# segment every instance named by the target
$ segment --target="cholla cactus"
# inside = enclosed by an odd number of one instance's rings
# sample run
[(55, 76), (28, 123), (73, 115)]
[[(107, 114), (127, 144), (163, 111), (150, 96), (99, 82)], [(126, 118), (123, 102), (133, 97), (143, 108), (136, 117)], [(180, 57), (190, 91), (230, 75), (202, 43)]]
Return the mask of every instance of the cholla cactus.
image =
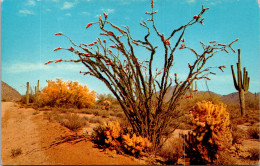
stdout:
[(152, 145), (150, 141), (146, 138), (140, 136), (136, 136), (136, 134), (133, 134), (131, 138), (129, 133), (126, 133), (128, 134), (122, 136), (122, 143), (124, 148), (127, 152), (131, 152), (130, 153), (135, 155), (138, 156), (143, 152), (146, 150), (148, 150), (151, 146)]
[(229, 127), (230, 122), (229, 119), (229, 114), (226, 110), (226, 106), (222, 104), (216, 105), (212, 104), (212, 102), (208, 102), (202, 101), (204, 102), (198, 102), (194, 108), (193, 106), (192, 115), (192, 121), (197, 127), (191, 132), (185, 136), (185, 142), (186, 152), (188, 156), (191, 159), (190, 164), (212, 164), (217, 157), (218, 156), (218, 152), (224, 150), (229, 147), (232, 143), (232, 138), (231, 131)]
[(119, 122), (115, 121), (110, 121), (106, 123), (104, 123), (104, 127), (103, 125), (105, 131), (104, 132), (106, 137), (105, 142), (107, 144), (111, 146), (111, 147), (115, 147), (120, 145), (120, 143), (117, 139), (121, 136), (121, 128)]
[(108, 100), (104, 100), (103, 103), (105, 107), (106, 110), (108, 111), (111, 105), (111, 102)]

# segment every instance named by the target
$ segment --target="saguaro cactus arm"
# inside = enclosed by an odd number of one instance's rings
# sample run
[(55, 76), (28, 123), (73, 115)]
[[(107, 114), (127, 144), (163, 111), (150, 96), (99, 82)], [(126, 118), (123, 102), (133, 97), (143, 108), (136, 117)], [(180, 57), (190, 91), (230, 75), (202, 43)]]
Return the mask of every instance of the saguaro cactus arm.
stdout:
[(233, 65), (231, 65), (232, 74), (235, 88), (237, 89), (235, 90), (241, 91), (242, 89), (246, 92), (247, 92), (249, 88), (249, 84), (250, 78), (248, 76), (248, 71), (247, 73), (245, 66), (243, 69), (243, 79), (242, 76), (241, 66), (240, 57), (240, 49), (238, 49), (238, 55), (237, 72), (237, 81), (236, 78), (234, 70)]

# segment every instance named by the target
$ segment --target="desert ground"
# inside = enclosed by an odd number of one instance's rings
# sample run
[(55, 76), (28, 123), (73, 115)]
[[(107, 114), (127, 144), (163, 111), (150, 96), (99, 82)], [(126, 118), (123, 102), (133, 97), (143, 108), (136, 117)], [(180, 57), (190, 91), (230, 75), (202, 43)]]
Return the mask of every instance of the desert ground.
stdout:
[[(5, 165), (73, 165), (127, 165), (125, 164), (136, 165), (145, 164), (145, 161), (136, 159), (132, 157), (127, 157), (122, 155), (118, 155), (113, 151), (104, 151), (94, 147), (94, 144), (86, 138), (76, 143), (76, 141), (61, 143), (62, 142), (61, 138), (68, 136), (68, 137), (75, 134), (68, 129), (56, 123), (45, 119), (42, 112), (36, 115), (32, 114), (36, 111), (31, 108), (21, 108), (18, 104), (11, 102), (2, 102), (2, 164)], [(16, 157), (11, 157), (11, 150), (17, 148), (21, 148), (22, 154)]]
[[(136, 158), (135, 157), (123, 154), (119, 154), (114, 150), (105, 150), (96, 148), (95, 144), (90, 141), (88, 136), (91, 134), (93, 128), (99, 124), (92, 123), (81, 129), (80, 131), (74, 132), (63, 126), (60, 123), (46, 119), (46, 113), (51, 111), (46, 109), (47, 110), (36, 111), (35, 109), (24, 106), (14, 102), (2, 102), (2, 163), (4, 165), (133, 165), (156, 164), (160, 164), (160, 162), (152, 164), (148, 157)], [(247, 149), (255, 148), (260, 146), (259, 140), (255, 139), (246, 138), (241, 141), (241, 149), (239, 154), (233, 157), (237, 164), (257, 164), (259, 161), (249, 160), (250, 154)], [(180, 135), (188, 132), (190, 130), (177, 129), (166, 144), (164, 148), (170, 148), (170, 144), (174, 139), (178, 139)], [(178, 160), (177, 164), (189, 164), (189, 160), (181, 157)], [(249, 123), (238, 125), (241, 130), (246, 131), (250, 125)], [(14, 156), (12, 151), (16, 149), (21, 149), (21, 154)], [(89, 119), (95, 115), (79, 113), (80, 116), (87, 116)], [(255, 123), (254, 125), (259, 127), (259, 123)]]

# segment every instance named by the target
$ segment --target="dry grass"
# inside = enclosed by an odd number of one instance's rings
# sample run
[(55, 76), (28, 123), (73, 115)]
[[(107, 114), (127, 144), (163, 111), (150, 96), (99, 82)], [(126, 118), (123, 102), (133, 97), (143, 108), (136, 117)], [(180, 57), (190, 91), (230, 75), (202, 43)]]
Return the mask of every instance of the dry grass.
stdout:
[(258, 148), (252, 148), (247, 151), (250, 153), (250, 160), (258, 160), (259, 162), (260, 154), (260, 149)]
[(173, 165), (177, 164), (179, 158), (181, 158), (185, 155), (184, 152), (183, 143), (184, 145), (183, 139), (179, 138), (171, 140), (165, 145), (164, 146), (159, 153), (160, 155), (166, 159), (165, 164), (169, 165)]
[(233, 146), (236, 142), (236, 144), (241, 144), (243, 139), (245, 139), (246, 135), (245, 136), (245, 131), (240, 128), (236, 126), (232, 126), (232, 136), (233, 138), (232, 142)]
[(218, 158), (214, 161), (214, 165), (236, 165), (236, 159), (231, 156), (233, 155), (226, 151), (223, 152), (221, 152), (218, 154)]
[(51, 111), (53, 112), (49, 112), (45, 113), (46, 118), (50, 121), (56, 121), (60, 123), (62, 125), (73, 131), (75, 131), (81, 129), (83, 127), (88, 125), (87, 119), (84, 117), (80, 118), (77, 114), (73, 113), (68, 113), (64, 115), (60, 113), (62, 112), (56, 111)]

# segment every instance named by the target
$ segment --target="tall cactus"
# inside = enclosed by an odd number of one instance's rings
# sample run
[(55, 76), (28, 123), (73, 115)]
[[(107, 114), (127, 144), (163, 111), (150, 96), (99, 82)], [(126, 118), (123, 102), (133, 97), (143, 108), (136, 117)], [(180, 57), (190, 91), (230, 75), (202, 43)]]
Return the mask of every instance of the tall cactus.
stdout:
[(248, 91), (249, 87), (249, 83), (250, 79), (248, 76), (248, 71), (247, 73), (245, 66), (243, 69), (243, 77), (242, 74), (241, 70), (240, 55), (240, 49), (238, 49), (238, 55), (237, 72), (237, 79), (236, 81), (235, 71), (234, 73), (233, 65), (231, 65), (231, 68), (233, 77), (234, 85), (237, 91), (239, 91), (240, 107), (241, 111), (241, 115), (244, 116), (245, 114), (245, 98), (244, 94)]
[(26, 95), (26, 105), (30, 104), (29, 103), (29, 82), (27, 82), (27, 86)]

